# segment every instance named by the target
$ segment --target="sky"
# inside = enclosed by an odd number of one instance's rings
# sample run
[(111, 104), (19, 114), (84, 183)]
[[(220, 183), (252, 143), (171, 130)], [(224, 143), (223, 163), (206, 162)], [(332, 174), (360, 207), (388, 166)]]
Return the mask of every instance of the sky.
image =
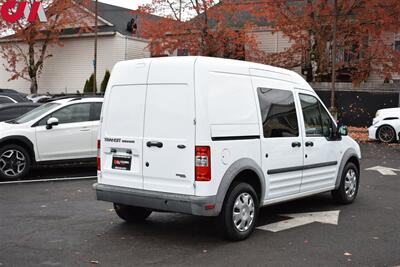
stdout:
[(136, 9), (138, 6), (139, 5), (151, 2), (151, 0), (99, 0), (99, 2), (101, 2), (118, 6), (131, 9)]

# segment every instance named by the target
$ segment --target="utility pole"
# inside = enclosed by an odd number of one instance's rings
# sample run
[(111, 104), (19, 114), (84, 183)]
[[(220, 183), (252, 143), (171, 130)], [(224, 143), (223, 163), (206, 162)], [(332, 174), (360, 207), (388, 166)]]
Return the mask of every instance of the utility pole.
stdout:
[[(331, 58), (332, 64), (331, 93), (331, 112), (332, 112), (336, 110), (335, 103), (335, 96), (336, 86), (335, 82), (336, 78), (336, 64), (337, 44), (337, 26), (338, 14), (337, 0), (334, 0), (334, 15), (333, 30), (332, 51), (332, 60)], [(335, 114), (333, 115), (338, 115), (334, 112)]]
[(95, 3), (95, 35), (94, 54), (94, 61), (93, 59), (94, 73), (93, 90), (93, 94), (96, 94), (97, 92), (97, 57), (98, 39), (98, 0), (96, 0)]

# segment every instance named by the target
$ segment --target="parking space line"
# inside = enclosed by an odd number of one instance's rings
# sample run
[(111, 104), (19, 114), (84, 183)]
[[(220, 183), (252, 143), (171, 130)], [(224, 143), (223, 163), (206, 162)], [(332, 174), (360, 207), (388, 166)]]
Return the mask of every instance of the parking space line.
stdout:
[(58, 181), (64, 181), (83, 180), (87, 180), (92, 179), (92, 180), (97, 178), (97, 176), (88, 176), (84, 177), (71, 177), (59, 178), (43, 179), (31, 180), (13, 181), (0, 182), (0, 185), (5, 184), (13, 184), (30, 183), (49, 182)]

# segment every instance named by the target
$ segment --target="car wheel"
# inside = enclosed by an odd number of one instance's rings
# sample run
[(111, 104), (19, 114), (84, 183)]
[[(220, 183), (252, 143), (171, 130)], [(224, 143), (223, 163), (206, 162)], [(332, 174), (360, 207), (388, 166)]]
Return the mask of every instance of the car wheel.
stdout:
[(114, 209), (117, 214), (119, 217), (127, 222), (135, 223), (136, 222), (141, 222), (148, 218), (151, 215), (152, 211), (148, 209), (120, 204), (118, 204), (114, 203)]
[(394, 128), (389, 125), (384, 125), (380, 127), (377, 132), (377, 139), (384, 143), (391, 143), (395, 141), (396, 139), (396, 134)]
[(334, 200), (340, 204), (350, 204), (355, 200), (358, 193), (359, 183), (360, 179), (359, 178), (359, 171), (355, 164), (349, 161), (346, 165), (343, 171), (340, 184), (338, 189), (332, 191), (332, 195)]
[(220, 219), (225, 236), (228, 240), (239, 241), (245, 239), (251, 235), (255, 228), (258, 216), (259, 206), (259, 201), (255, 190), (248, 183), (238, 183), (232, 185), (225, 199), (222, 210), (220, 215)]
[(17, 179), (22, 178), (26, 176), (30, 170), (31, 164), (31, 160), (29, 154), (23, 147), (16, 145), (6, 145), (0, 149), (0, 179)]

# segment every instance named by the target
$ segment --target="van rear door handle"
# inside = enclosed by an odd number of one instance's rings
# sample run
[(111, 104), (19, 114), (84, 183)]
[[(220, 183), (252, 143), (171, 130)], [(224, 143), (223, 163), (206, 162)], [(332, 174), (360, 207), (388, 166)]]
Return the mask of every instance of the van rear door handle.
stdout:
[(310, 141), (309, 141), (305, 143), (305, 146), (308, 147), (313, 147), (314, 145), (314, 143)]
[(301, 147), (301, 143), (299, 142), (293, 142), (292, 145), (293, 148), (297, 147)]
[(154, 141), (150, 141), (148, 142), (147, 143), (147, 147), (156, 147), (161, 148), (163, 147), (163, 143), (162, 142)]

